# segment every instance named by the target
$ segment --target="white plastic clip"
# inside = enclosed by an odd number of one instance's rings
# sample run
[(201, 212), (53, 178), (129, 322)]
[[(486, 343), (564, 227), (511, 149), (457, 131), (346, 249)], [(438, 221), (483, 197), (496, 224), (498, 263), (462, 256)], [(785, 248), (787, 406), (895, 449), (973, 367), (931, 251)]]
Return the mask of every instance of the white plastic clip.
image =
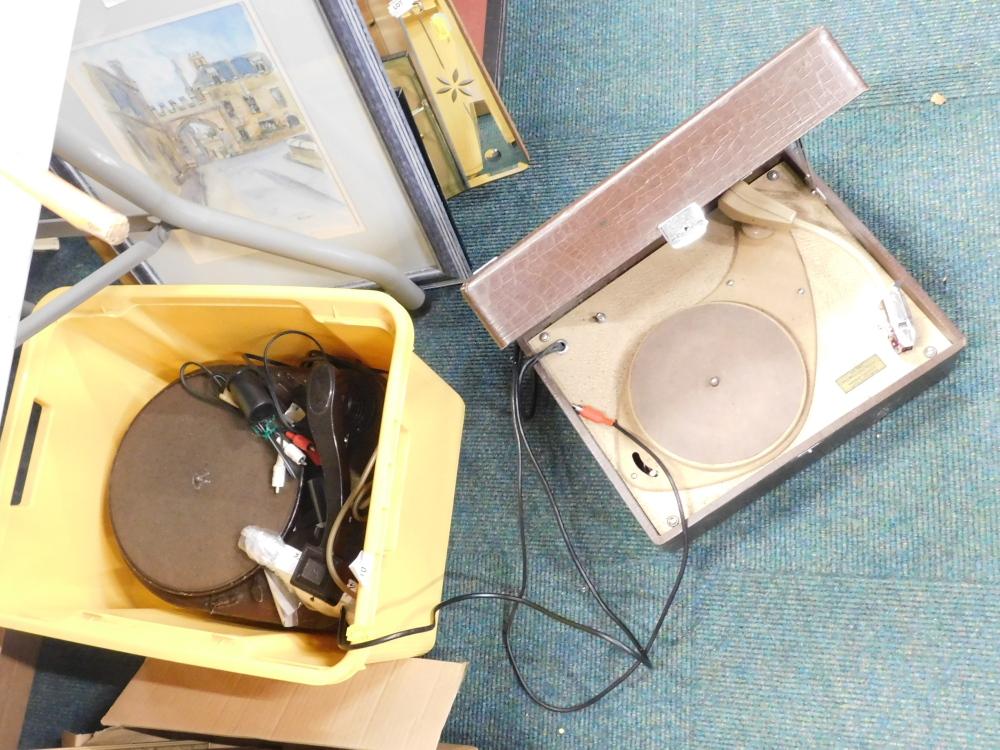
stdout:
[(285, 483), (286, 468), (281, 455), (278, 455), (272, 470), (272, 477), (271, 484), (274, 489), (276, 494), (280, 492)]
[(681, 249), (690, 245), (705, 235), (708, 227), (708, 223), (703, 210), (698, 204), (693, 203), (662, 223), (658, 227), (666, 242), (674, 249)]

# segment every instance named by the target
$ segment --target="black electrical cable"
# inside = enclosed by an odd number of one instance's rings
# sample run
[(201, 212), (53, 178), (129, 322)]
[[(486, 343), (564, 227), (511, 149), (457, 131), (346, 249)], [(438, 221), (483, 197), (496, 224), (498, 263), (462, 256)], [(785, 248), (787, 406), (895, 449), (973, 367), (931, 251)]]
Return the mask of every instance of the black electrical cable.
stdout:
[[(512, 387), (513, 416), (518, 437), (518, 503), (519, 531), (522, 553), (522, 584), (518, 595), (491, 593), (478, 593), (461, 595), (442, 601), (432, 609), (431, 624), (358, 643), (348, 642), (346, 636), (347, 623), (341, 619), (338, 631), (338, 645), (345, 650), (352, 650), (380, 645), (400, 638), (431, 631), (436, 627), (438, 613), (447, 606), (474, 599), (500, 599), (514, 604), (505, 616), (502, 634), (505, 648), (518, 683), (532, 701), (552, 712), (568, 713), (584, 709), (595, 704), (623, 683), (643, 664), (650, 664), (648, 656), (660, 632), (681, 585), (688, 561), (690, 545), (689, 531), (680, 493), (672, 475), (658, 455), (633, 434), (615, 422), (614, 427), (652, 457), (667, 478), (677, 503), (682, 539), (682, 553), (674, 583), (645, 646), (637, 650), (598, 630), (572, 621), (554, 613), (524, 597), (528, 583), (527, 550), (522, 486), (523, 470), (521, 455), (522, 441), (549, 497), (558, 521), (562, 521), (549, 485), (527, 441), (521, 419), (518, 393), (522, 376), (543, 357), (564, 349), (565, 342), (556, 342), (542, 352), (519, 363)], [(602, 639), (629, 655), (634, 661), (625, 671), (600, 691), (586, 700), (569, 706), (557, 706), (542, 699), (527, 683), (518, 665), (509, 640), (510, 628), (519, 605), (527, 606), (557, 621)], [(572, 547), (566, 531), (565, 542)], [(622, 625), (624, 631), (630, 635), (628, 628)], [(582, 565), (577, 569), (585, 575)]]
[(625, 428), (616, 420), (612, 426), (650, 456), (659, 467), (669, 483), (677, 505), (677, 510), (682, 540), (681, 557), (674, 583), (645, 649), (648, 655), (662, 627), (669, 609), (679, 590), (688, 563), (690, 551), (690, 539), (688, 523), (679, 489), (672, 474), (666, 466), (660, 456), (634, 434)]
[[(567, 706), (559, 706), (545, 701), (528, 684), (517, 662), (509, 637), (516, 609), (515, 604), (504, 623), (502, 634), (505, 650), (518, 683), (532, 701), (548, 710), (559, 713), (569, 713), (584, 709), (595, 704), (629, 678), (644, 662), (637, 659), (632, 665), (600, 691), (584, 701)], [(689, 551), (689, 538), (687, 524), (679, 491), (671, 474), (660, 458), (635, 436), (615, 422), (613, 426), (649, 454), (660, 467), (670, 484), (677, 502), (683, 543), (681, 559), (673, 586), (650, 636), (641, 651), (647, 658), (657, 638), (678, 591), (686, 569)], [(551, 353), (564, 350), (565, 342), (556, 342), (539, 354), (525, 360), (518, 372), (513, 391), (515, 429), (549, 498), (558, 523), (560, 519), (555, 499), (551, 489), (524, 433), (518, 397), (522, 377), (528, 368), (533, 368), (539, 359)], [(519, 523), (522, 545), (522, 583), (519, 593), (522, 597), (527, 590), (528, 576), (524, 523), (523, 500), (520, 492), (521, 470), (519, 449)]]
[(271, 346), (279, 339), (287, 335), (300, 335), (312, 341), (323, 355), (327, 356), (320, 342), (310, 334), (297, 330), (287, 330), (274, 335), (264, 347), (262, 358), (264, 378), (269, 394), (277, 412), (278, 418), (287, 429), (292, 431), (296, 429), (294, 425), (284, 413), (285, 409), (279, 402), (273, 380), (268, 368), (271, 361), (268, 355)]
[(325, 360), (337, 367), (345, 369), (351, 369), (368, 374), (387, 375), (388, 371), (383, 369), (373, 368), (361, 362), (329, 354), (321, 350), (315, 350), (308, 353), (302, 362), (302, 366), (309, 366), (318, 361)]
[[(238, 408), (218, 397), (224, 390), (228, 381), (226, 377), (197, 362), (187, 361), (181, 367), (179, 373), (179, 380), (182, 388), (190, 395), (208, 404), (240, 413)], [(192, 389), (187, 379), (187, 371), (188, 367), (197, 367), (208, 375), (215, 386), (216, 397), (212, 398), (199, 393)]]
[(473, 600), (499, 600), (516, 603), (531, 608), (560, 623), (589, 634), (603, 640), (637, 660), (641, 659), (641, 654), (618, 639), (597, 629), (566, 618), (528, 599), (510, 594), (494, 592), (477, 592), (454, 596), (439, 603), (432, 609), (432, 621), (428, 625), (412, 628), (362, 642), (351, 642), (346, 639), (347, 621), (342, 617), (338, 629), (338, 646), (344, 650), (355, 650), (372, 647), (410, 636), (428, 632), (437, 627), (437, 616), (440, 610), (457, 603)]
[[(361, 643), (351, 644), (345, 638), (346, 629), (342, 627), (338, 639), (342, 647), (350, 650), (369, 647), (407, 636), (430, 631), (436, 626), (436, 615), (439, 610), (451, 605), (472, 599), (498, 599), (512, 603), (516, 607), (523, 604), (543, 613), (557, 621), (596, 636), (614, 645), (634, 660), (637, 665), (652, 666), (637, 638), (604, 601), (578, 556), (557, 507), (553, 507), (574, 563), (592, 593), (612, 619), (626, 634), (633, 646), (627, 646), (617, 639), (595, 628), (578, 623), (556, 614), (524, 597), (526, 582), (522, 575), (522, 589), (519, 595), (502, 594), (489, 592), (462, 595), (443, 601), (432, 610), (432, 621), (429, 625), (411, 629)], [(517, 395), (519, 383), (525, 372), (546, 355), (563, 351), (564, 343), (560, 342), (551, 346), (544, 351), (522, 362), (517, 360), (515, 377), (512, 387), (512, 405), (518, 415), (520, 407)], [(522, 433), (520, 419), (516, 419), (516, 430), (519, 436), (518, 447), (518, 487), (519, 523), (523, 561), (527, 561), (527, 545), (524, 529), (521, 447), (520, 437)], [(522, 686), (533, 700), (539, 701), (525, 683), (521, 682)], [(512, 610), (505, 617), (505, 629), (514, 614)], [(541, 475), (547, 487), (547, 480)], [(541, 471), (536, 462), (536, 470)], [(515, 662), (515, 672), (519, 675)], [(539, 704), (548, 707), (543, 701)]]
[[(529, 392), (529, 406), (526, 410), (522, 408), (522, 420), (531, 420), (534, 416), (537, 406), (539, 389), (537, 372), (532, 370), (531, 384)], [(517, 378), (520, 365), (525, 359), (524, 352), (520, 347), (516, 347), (514, 357), (513, 377)], [(523, 395), (524, 388), (522, 384), (521, 389), (522, 393), (518, 395), (520, 399)]]
[[(527, 566), (527, 548), (524, 525), (523, 480), (523, 464), (522, 445), (530, 460), (544, 490), (566, 548), (574, 565), (589, 591), (604, 612), (625, 634), (636, 649), (643, 653), (643, 648), (638, 639), (606, 602), (584, 565), (569, 534), (553, 491), (525, 435), (521, 412), (520, 393), (524, 376), (544, 357), (565, 351), (566, 343), (559, 341), (550, 345), (543, 351), (524, 360), (516, 370), (515, 381), (511, 389), (511, 404), (514, 428), (517, 441), (518, 470), (517, 499), (523, 565)], [(508, 636), (516, 606), (505, 620), (502, 631), (505, 645), (509, 649)], [(522, 567), (522, 590), (519, 596), (524, 596), (527, 586), (527, 567)], [(642, 661), (647, 666), (652, 666), (647, 658)]]
[[(245, 353), (242, 355), (246, 365), (255, 366), (264, 362), (264, 356), (250, 353)], [(283, 367), (291, 367), (293, 366), (279, 360), (271, 359), (268, 363)]]
[(376, 375), (386, 375), (387, 371), (369, 367), (363, 363), (328, 354), (317, 339), (310, 334), (297, 330), (286, 330), (275, 335), (266, 344), (262, 355), (243, 353), (244, 366), (240, 367), (224, 376), (197, 362), (191, 361), (184, 363), (180, 369), (180, 382), (185, 391), (199, 400), (239, 411), (238, 408), (220, 399), (212, 399), (198, 393), (191, 388), (186, 378), (186, 372), (189, 367), (197, 367), (211, 377), (216, 386), (216, 394), (221, 394), (228, 386), (229, 382), (234, 376), (248, 368), (258, 369), (262, 371), (265, 384), (280, 421), (285, 428), (295, 431), (295, 426), (284, 416), (284, 407), (278, 398), (270, 369), (271, 366), (293, 367), (287, 363), (267, 356), (271, 346), (279, 339), (287, 335), (300, 335), (309, 339), (318, 348), (309, 352), (300, 365), (308, 366), (324, 358), (336, 366)]
[[(260, 362), (266, 387), (280, 424), (289, 431), (297, 432), (295, 424), (285, 415), (285, 406), (280, 402), (269, 367), (273, 365), (291, 367), (286, 363), (273, 359), (269, 355), (270, 348), (276, 341), (287, 335), (300, 335), (310, 340), (318, 349), (309, 352), (301, 365), (310, 365), (322, 359), (326, 359), (336, 366), (353, 368), (360, 371), (372, 373), (383, 373), (356, 362), (327, 354), (321, 343), (313, 336), (303, 331), (291, 329), (280, 332), (272, 337), (265, 346), (262, 355), (244, 353), (243, 357), (248, 366), (255, 367), (254, 362)], [(268, 438), (284, 461), (287, 469), (293, 477), (300, 478), (302, 474), (291, 467), (294, 466), (283, 452), (278, 438), (272, 436)]]
[(264, 381), (281, 423), (288, 430), (295, 431), (296, 427), (285, 415), (285, 407), (280, 403), (269, 367), (276, 364), (288, 368), (287, 364), (273, 359), (268, 356), (270, 348), (277, 340), (288, 335), (299, 335), (309, 339), (318, 349), (309, 352), (300, 364), (304, 366), (311, 365), (323, 358), (338, 367), (354, 369), (366, 373), (385, 375), (387, 371), (371, 368), (362, 363), (331, 355), (327, 353), (320, 342), (312, 335), (302, 331), (293, 329), (280, 332), (271, 338), (265, 346), (262, 355), (244, 354), (245, 361), (251, 359), (260, 361), (262, 365)]
[[(216, 372), (201, 363), (190, 361), (185, 363), (180, 367), (179, 378), (181, 387), (190, 395), (201, 401), (234, 412), (242, 417), (243, 413), (239, 408), (219, 397), (228, 387), (233, 377), (249, 368), (257, 369), (255, 365), (249, 365), (240, 367), (225, 375)], [(266, 423), (251, 425), (257, 434), (267, 440), (275, 450), (290, 475), (294, 478), (299, 479), (300, 475), (295, 464), (284, 452), (278, 440)], [(187, 371), (189, 367), (196, 367), (206, 373), (210, 378), (215, 387), (216, 397), (212, 398), (199, 393), (192, 388), (187, 379)], [(245, 355), (244, 359), (253, 358), (257, 355)]]
[[(438, 612), (448, 606), (466, 601), (488, 599), (505, 601), (511, 605), (505, 614), (501, 631), (504, 648), (518, 683), (531, 700), (550, 711), (565, 713), (581, 710), (595, 704), (625, 681), (642, 665), (652, 667), (649, 655), (679, 589), (687, 564), (689, 549), (688, 527), (679, 491), (672, 476), (660, 458), (633, 434), (615, 422), (613, 426), (653, 458), (669, 481), (677, 502), (683, 543), (681, 560), (674, 584), (649, 638), (644, 646), (605, 601), (582, 562), (567, 529), (553, 491), (525, 435), (520, 400), (523, 378), (543, 357), (565, 350), (566, 342), (558, 341), (529, 358), (516, 358), (511, 393), (512, 414), (517, 444), (517, 494), (519, 535), (522, 563), (521, 583), (518, 594), (481, 592), (459, 595), (440, 602), (433, 608), (431, 623), (359, 643), (350, 643), (346, 637), (347, 621), (342, 617), (338, 631), (338, 644), (344, 651), (368, 648), (402, 638), (431, 631), (437, 626)], [(602, 690), (587, 700), (568, 706), (558, 706), (545, 701), (528, 685), (515, 656), (510, 636), (518, 609), (522, 604), (558, 622), (603, 640), (632, 658), (633, 663)], [(523, 479), (523, 453), (528, 456), (548, 499), (559, 530), (572, 561), (591, 594), (611, 620), (620, 628), (632, 645), (628, 645), (612, 635), (562, 616), (526, 598), (530, 575), (526, 533)], [(285, 363), (269, 358), (268, 353), (272, 344), (285, 335), (301, 335), (311, 340), (319, 349), (307, 354), (304, 365), (324, 358), (336, 365), (374, 373), (385, 373), (342, 358), (330, 356), (312, 335), (298, 330), (289, 330), (276, 334), (267, 344), (262, 355), (244, 355), (247, 366), (256, 368), (255, 361), (261, 362), (265, 384), (280, 421), (291, 430), (295, 428), (285, 416), (269, 370), (269, 364), (288, 367)], [(185, 380), (187, 367), (198, 367), (210, 376), (219, 394), (226, 389), (232, 376), (247, 367), (239, 369), (225, 377), (196, 362), (187, 362), (180, 369), (180, 381), (187, 392), (203, 401), (238, 410), (220, 399), (211, 399), (193, 391)], [(273, 434), (267, 434), (268, 438), (286, 465), (290, 463)]]

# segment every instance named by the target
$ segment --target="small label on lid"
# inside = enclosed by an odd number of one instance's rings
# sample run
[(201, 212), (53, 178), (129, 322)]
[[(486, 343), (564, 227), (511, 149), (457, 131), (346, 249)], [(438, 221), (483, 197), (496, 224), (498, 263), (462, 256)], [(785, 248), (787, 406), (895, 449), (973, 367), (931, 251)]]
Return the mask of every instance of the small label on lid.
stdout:
[(708, 222), (702, 209), (697, 203), (692, 203), (670, 218), (660, 224), (658, 228), (666, 241), (672, 248), (679, 249), (689, 246), (702, 237), (707, 232)]

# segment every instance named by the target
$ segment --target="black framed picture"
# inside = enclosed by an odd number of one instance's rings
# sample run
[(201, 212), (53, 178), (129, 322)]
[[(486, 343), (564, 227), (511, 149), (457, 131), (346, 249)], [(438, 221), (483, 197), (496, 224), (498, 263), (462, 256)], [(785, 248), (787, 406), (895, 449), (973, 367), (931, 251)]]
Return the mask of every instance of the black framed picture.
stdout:
[[(60, 114), (116, 156), (183, 198), (385, 258), (423, 286), (457, 282), (469, 276), (469, 266), (441, 195), (353, 0), (289, 0), (279, 4), (253, 0), (222, 1), (184, 0), (165, 5), (154, 0), (82, 0)], [(366, 286), (356, 278), (177, 230), (165, 246), (147, 262), (152, 277), (164, 283), (215, 283)], [(98, 185), (88, 185), (102, 199), (134, 216), (141, 211)]]

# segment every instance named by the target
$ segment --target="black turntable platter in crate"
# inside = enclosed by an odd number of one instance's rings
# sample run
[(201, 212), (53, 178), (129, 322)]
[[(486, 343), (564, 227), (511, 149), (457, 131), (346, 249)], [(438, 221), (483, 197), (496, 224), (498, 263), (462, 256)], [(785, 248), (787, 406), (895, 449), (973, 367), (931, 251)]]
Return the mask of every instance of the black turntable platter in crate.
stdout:
[[(112, 529), (127, 564), (146, 587), (165, 600), (182, 607), (200, 609), (213, 614), (276, 625), (281, 623), (263, 570), (237, 546), (242, 528), (252, 525), (282, 533), (290, 531), (299, 503), (299, 482), (291, 477), (277, 494), (271, 484), (271, 472), (277, 455), (270, 444), (256, 435), (239, 413), (196, 399), (176, 382), (166, 387), (141, 410), (122, 439), (112, 470), (109, 491), (109, 507)], [(206, 377), (193, 375), (186, 377), (190, 386), (202, 395), (213, 396)], [(328, 627), (331, 620), (306, 610), (301, 627)]]

